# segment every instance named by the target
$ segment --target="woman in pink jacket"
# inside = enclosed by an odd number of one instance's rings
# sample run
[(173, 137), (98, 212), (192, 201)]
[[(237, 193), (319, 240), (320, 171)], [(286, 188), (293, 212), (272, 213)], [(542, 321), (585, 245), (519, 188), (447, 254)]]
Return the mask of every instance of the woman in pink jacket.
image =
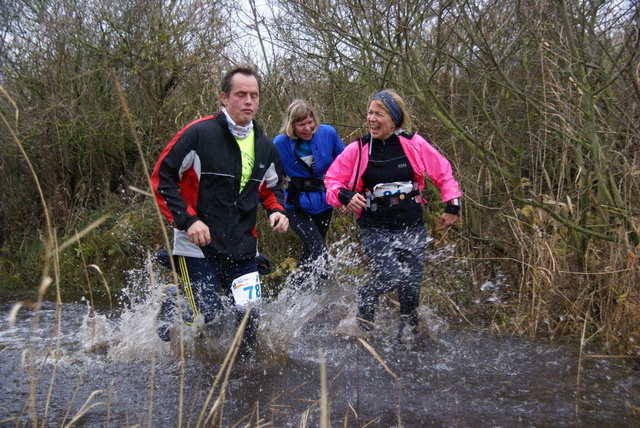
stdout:
[(449, 161), (417, 133), (409, 134), (403, 130), (409, 127), (409, 117), (403, 99), (394, 90), (385, 90), (374, 95), (368, 105), (367, 118), (368, 134), (352, 143), (338, 156), (326, 174), (327, 202), (335, 207), (345, 207), (346, 211), (357, 212), (361, 244), (371, 263), (373, 275), (367, 283), (359, 287), (357, 296), (359, 326), (365, 330), (372, 330), (375, 308), (380, 295), (397, 290), (400, 307), (400, 336), (406, 324), (413, 330), (418, 322), (417, 311), (424, 264), (424, 251), (430, 239), (424, 225), (422, 205), (426, 203), (420, 195), (425, 183), (425, 175), (439, 188), (442, 200), (447, 205), (439, 223), (439, 228), (444, 229), (455, 223), (460, 207), (458, 198), (462, 195), (454, 178)]

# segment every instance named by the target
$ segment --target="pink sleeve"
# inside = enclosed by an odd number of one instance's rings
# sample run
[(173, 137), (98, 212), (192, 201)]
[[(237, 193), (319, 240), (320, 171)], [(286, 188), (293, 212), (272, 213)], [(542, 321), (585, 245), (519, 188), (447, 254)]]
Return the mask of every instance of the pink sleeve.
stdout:
[(348, 145), (345, 149), (333, 162), (326, 174), (324, 182), (326, 189), (326, 195), (327, 203), (335, 207), (342, 206), (338, 198), (338, 194), (342, 188), (346, 188), (351, 189), (352, 185), (352, 180), (354, 173), (357, 160), (358, 147), (358, 143), (355, 142)]
[(442, 202), (446, 202), (452, 199), (463, 196), (459, 189), (459, 184), (454, 178), (450, 162), (436, 149), (432, 145), (421, 137), (421, 157), (424, 164), (424, 169), (427, 175), (434, 185), (440, 190)]

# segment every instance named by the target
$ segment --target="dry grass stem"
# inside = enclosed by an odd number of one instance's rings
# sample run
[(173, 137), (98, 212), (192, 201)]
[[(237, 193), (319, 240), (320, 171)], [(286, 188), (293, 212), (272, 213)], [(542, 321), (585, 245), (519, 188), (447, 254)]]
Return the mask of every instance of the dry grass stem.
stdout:
[(358, 341), (374, 356), (383, 367), (394, 379), (398, 380), (398, 377), (391, 370), (382, 359), (379, 354), (375, 351), (375, 349), (368, 344), (364, 339), (358, 337)]
[(101, 402), (97, 402), (89, 405), (89, 404), (95, 395), (101, 393), (106, 392), (102, 390), (98, 390), (92, 392), (86, 400), (81, 408), (76, 414), (72, 420), (67, 424), (62, 426), (66, 428), (71, 427), (85, 414), (91, 409), (97, 406), (104, 405), (107, 403)]
[[(219, 408), (221, 410), (224, 402), (226, 386), (236, 357), (239, 350), (252, 305), (248, 305), (242, 321), (236, 332), (234, 339), (220, 368), (201, 411), (197, 422), (195, 426), (197, 427), (213, 425), (213, 420), (216, 416)], [(218, 395), (212, 407), (206, 417), (204, 417), (206, 409), (211, 401), (217, 386), (222, 379), (222, 383)]]
[[(147, 164), (145, 154), (131, 116), (129, 107), (115, 70), (111, 68), (111, 76), (115, 86), (118, 97), (126, 118), (131, 134), (134, 138), (143, 167), (146, 182), (150, 189), (152, 188), (148, 165)], [(180, 386), (178, 410), (178, 420), (177, 425), (181, 427), (183, 416), (184, 394), (185, 364), (184, 333), (184, 326), (180, 324), (180, 339), (179, 343), (180, 359)], [(162, 235), (165, 244), (165, 248), (171, 248), (167, 231), (164, 225), (164, 219), (162, 214), (158, 205), (154, 204), (158, 225)], [(179, 283), (177, 271), (172, 257), (170, 258), (171, 268), (174, 285)], [(180, 306), (178, 306), (178, 316), (182, 317)], [(151, 194), (151, 192), (146, 193)]]
[(71, 238), (59, 245), (57, 249), (58, 253), (60, 253), (75, 243), (102, 224), (113, 215), (109, 214), (105, 214), (95, 221), (90, 224), (79, 232), (78, 232)]
[(329, 428), (329, 413), (328, 390), (327, 381), (326, 364), (323, 351), (319, 348), (320, 370), (320, 407), (321, 411), (320, 420), (320, 428)]
[(143, 190), (131, 185), (130, 184), (127, 188), (135, 192), (143, 195), (150, 198), (153, 198), (154, 196), (151, 192)]
[[(148, 417), (148, 424), (149, 428), (152, 428), (154, 396), (155, 387), (156, 353), (156, 347), (154, 346), (151, 351), (150, 366), (150, 381), (149, 394)], [(155, 278), (151, 260), (151, 256), (148, 250), (146, 256), (147, 267), (150, 277), (151, 290), (155, 289)], [(156, 293), (152, 293), (152, 307), (156, 307), (155, 297)], [(154, 331), (155, 327), (156, 319), (154, 316)]]
[(102, 280), (102, 282), (108, 297), (110, 306), (111, 307), (113, 306), (112, 301), (112, 299), (110, 289), (107, 281), (101, 270), (98, 266), (94, 264), (90, 264), (88, 267), (93, 269), (97, 271), (100, 276)]

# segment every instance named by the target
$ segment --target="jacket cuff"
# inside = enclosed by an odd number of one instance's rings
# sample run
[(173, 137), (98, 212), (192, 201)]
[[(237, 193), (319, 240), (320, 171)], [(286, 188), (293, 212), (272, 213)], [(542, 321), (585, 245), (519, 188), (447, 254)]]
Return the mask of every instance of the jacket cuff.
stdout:
[(458, 215), (458, 214), (460, 210), (460, 202), (458, 198), (456, 198), (446, 202), (446, 206), (444, 212), (449, 214)]
[(341, 188), (338, 194), (338, 198), (339, 202), (343, 205), (348, 205), (351, 200), (356, 193), (346, 188)]
[(270, 216), (272, 213), (277, 212), (284, 214), (285, 214), (285, 212), (284, 208), (276, 208), (272, 209), (265, 209), (266, 213), (267, 211), (267, 216)]
[(198, 216), (191, 216), (184, 220), (180, 222), (180, 223), (175, 225), (178, 229), (183, 230), (185, 231), (189, 229), (189, 227), (199, 220), (200, 220)]

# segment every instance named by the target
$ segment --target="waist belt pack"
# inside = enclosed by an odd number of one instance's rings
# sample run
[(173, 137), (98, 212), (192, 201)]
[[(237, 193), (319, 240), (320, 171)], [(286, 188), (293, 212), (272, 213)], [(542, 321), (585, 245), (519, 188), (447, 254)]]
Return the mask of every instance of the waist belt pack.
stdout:
[(375, 211), (379, 208), (387, 208), (406, 204), (419, 203), (413, 198), (421, 193), (414, 184), (412, 181), (396, 181), (398, 182), (385, 183), (381, 183), (374, 186), (373, 191), (367, 193), (366, 195), (369, 207), (371, 211)]
[(315, 192), (326, 191), (326, 188), (322, 179), (312, 178), (291, 177), (287, 185), (287, 203), (299, 208), (300, 208), (299, 195), (303, 192)]
[(287, 187), (287, 192), (294, 195), (303, 192), (312, 192), (325, 191), (326, 188), (322, 179), (312, 178), (291, 177)]
[(370, 204), (372, 212), (374, 211), (379, 207), (392, 207), (397, 205), (406, 204), (415, 204), (419, 203), (414, 200), (414, 197), (420, 194), (419, 190), (414, 190), (408, 193), (398, 193), (377, 197), (372, 198)]

